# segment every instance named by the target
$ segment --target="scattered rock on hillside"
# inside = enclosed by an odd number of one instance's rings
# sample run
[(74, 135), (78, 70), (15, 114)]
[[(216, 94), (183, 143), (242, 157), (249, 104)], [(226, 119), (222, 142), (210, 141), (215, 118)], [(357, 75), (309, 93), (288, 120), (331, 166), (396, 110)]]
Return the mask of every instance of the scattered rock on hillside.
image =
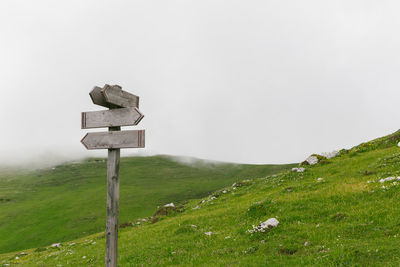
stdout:
[(318, 182), (324, 182), (325, 180), (324, 179), (320, 177), (320, 178), (317, 179)]
[(305, 170), (305, 168), (299, 167), (301, 168), (294, 167), (296, 168), (292, 168), (292, 172), (304, 172)]
[(311, 154), (306, 160), (301, 163), (301, 165), (305, 166), (310, 165), (314, 165), (318, 163), (326, 163), (328, 158), (326, 156), (317, 154)]
[(29, 254), (25, 252), (21, 252), (17, 254), (14, 256), (18, 256), (19, 257), (28, 255)]
[(269, 219), (262, 224), (266, 225), (268, 228), (277, 227), (279, 223), (279, 222), (276, 218), (271, 218)]
[(252, 230), (248, 230), (248, 232), (253, 233), (262, 232), (266, 232), (268, 229), (273, 228), (278, 226), (279, 222), (276, 218), (271, 218), (264, 222), (261, 222), (259, 225), (255, 226), (253, 224), (253, 228)]
[(153, 218), (151, 219), (153, 223), (159, 219), (155, 219), (155, 217), (160, 216), (164, 216), (174, 212), (182, 212), (184, 208), (184, 205), (182, 204), (178, 206), (176, 206), (172, 203), (170, 203), (163, 206), (159, 207), (158, 207), (157, 211), (153, 214)]
[(379, 182), (381, 183), (388, 182), (386, 181), (400, 180), (400, 177), (386, 177), (388, 178), (380, 179)]
[(236, 182), (233, 184), (232, 185), (233, 188), (239, 188), (239, 187), (251, 185), (253, 182), (251, 180), (247, 179), (245, 180), (241, 180), (243, 181)]
[(306, 160), (306, 161), (309, 165), (313, 165), (317, 164), (319, 160), (318, 159), (316, 156), (309, 156)]
[(332, 159), (331, 158), (335, 157), (340, 154), (340, 152), (336, 150), (334, 151), (330, 152), (326, 152), (320, 154), (328, 159)]
[(56, 248), (60, 248), (61, 247), (61, 243), (55, 243), (50, 246), (51, 247)]
[(208, 236), (211, 236), (212, 234), (212, 232), (205, 232), (204, 234)]

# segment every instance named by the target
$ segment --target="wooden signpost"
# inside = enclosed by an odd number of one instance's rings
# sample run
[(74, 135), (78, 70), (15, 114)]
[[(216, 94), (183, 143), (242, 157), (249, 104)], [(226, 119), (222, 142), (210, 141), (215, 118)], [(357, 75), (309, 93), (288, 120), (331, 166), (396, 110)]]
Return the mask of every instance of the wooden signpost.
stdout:
[(136, 108), (117, 108), (119, 109), (106, 110), (102, 111), (86, 112), (82, 112), (82, 129), (97, 128), (105, 127), (124, 126), (137, 125), (141, 120), (145, 116)]
[(144, 136), (145, 130), (131, 130), (129, 131), (120, 131), (98, 132), (90, 133), (86, 134), (82, 141), (83, 145), (88, 149), (109, 149), (132, 148), (144, 148)]
[(122, 88), (118, 86), (105, 86), (105, 87), (102, 91), (103, 94), (106, 101), (107, 102), (117, 106), (124, 107), (139, 107), (139, 97), (122, 90)]
[(118, 229), (119, 197), (119, 180), (120, 148), (144, 148), (145, 144), (145, 130), (139, 130), (120, 131), (120, 126), (133, 126), (138, 124), (144, 116), (138, 109), (139, 105), (139, 97), (122, 90), (121, 86), (115, 85), (114, 86), (106, 85), (102, 88), (95, 86), (89, 94), (94, 104), (109, 108), (110, 110), (87, 112), (82, 112), (81, 125), (82, 129), (109, 127), (109, 132), (99, 132), (87, 133), (81, 141), (84, 146), (88, 149), (108, 149), (107, 174), (107, 210), (106, 233), (106, 244), (105, 267), (117, 267)]

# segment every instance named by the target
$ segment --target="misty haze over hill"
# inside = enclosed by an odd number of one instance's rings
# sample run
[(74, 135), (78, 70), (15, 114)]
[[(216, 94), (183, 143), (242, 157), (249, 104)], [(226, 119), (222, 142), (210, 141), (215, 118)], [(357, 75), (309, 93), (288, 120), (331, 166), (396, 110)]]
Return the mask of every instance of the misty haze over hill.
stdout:
[(0, 44), (0, 80), (2, 81), (0, 115), (0, 123), (7, 128), (0, 133), (1, 161), (52, 160), (56, 154), (65, 159), (92, 156), (106, 156), (104, 151), (87, 151), (79, 142), (87, 131), (80, 129), (80, 112), (103, 109), (92, 104), (88, 94), (94, 85), (118, 84), (128, 91), (141, 96), (140, 107), (145, 117), (137, 128), (146, 130), (146, 148), (139, 153), (183, 155), (216, 160), (249, 163), (276, 163), (299, 162), (310, 154), (348, 147), (399, 129), (397, 119), (400, 79), (398, 73), (400, 58), (400, 37), (396, 33), (400, 25), (398, 14), (400, 1), (383, 1), (343, 0), (330, 2), (314, 0), (300, 1), (143, 1), (39, 1), (0, 1), (0, 30), (2, 37)]

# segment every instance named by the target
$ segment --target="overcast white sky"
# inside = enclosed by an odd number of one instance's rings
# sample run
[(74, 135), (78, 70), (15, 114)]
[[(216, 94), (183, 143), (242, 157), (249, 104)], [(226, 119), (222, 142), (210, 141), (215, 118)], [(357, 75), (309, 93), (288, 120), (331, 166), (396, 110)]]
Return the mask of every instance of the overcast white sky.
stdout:
[(92, 104), (88, 94), (94, 85), (116, 84), (141, 97), (141, 111), (146, 115), (139, 127), (146, 129), (146, 149), (140, 153), (157, 153), (192, 156), (217, 160), (252, 163), (284, 163), (301, 161), (310, 154), (348, 147), (379, 136), (388, 134), (400, 128), (399, 114), (400, 86), (400, 1), (375, 0), (311, 1), (251, 1), (188, 0), (132, 1), (70, 1), (33, 1), (1, 0), (0, 5), (0, 124), (0, 158), (4, 160), (58, 157), (106, 156), (106, 151), (86, 151), (79, 141), (88, 130), (80, 130), (80, 112), (103, 109)]

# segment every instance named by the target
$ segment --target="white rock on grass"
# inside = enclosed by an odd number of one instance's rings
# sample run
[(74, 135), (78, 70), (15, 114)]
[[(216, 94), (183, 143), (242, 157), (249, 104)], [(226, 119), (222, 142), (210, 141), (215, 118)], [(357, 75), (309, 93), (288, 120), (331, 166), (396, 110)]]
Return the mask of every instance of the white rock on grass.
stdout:
[(51, 245), (51, 247), (55, 247), (60, 248), (61, 247), (61, 243), (55, 243)]
[(305, 168), (301, 168), (303, 167), (299, 168), (295, 167), (296, 168), (292, 168), (292, 172), (300, 172), (300, 173), (305, 171)]
[(317, 181), (320, 182), (324, 182), (324, 179), (322, 178), (318, 178)]
[(271, 228), (277, 227), (279, 223), (279, 221), (275, 218), (271, 218), (264, 222), (261, 222), (259, 225), (255, 226), (253, 224), (253, 228), (252, 230), (248, 230), (248, 232), (253, 233), (261, 232), (265, 232), (267, 230)]
[(321, 155), (327, 157), (325, 158), (330, 159), (337, 156), (338, 154), (339, 156), (339, 151), (335, 150), (336, 151), (328, 152), (321, 153)]
[(269, 219), (263, 223), (261, 224), (265, 224), (263, 225), (269, 228), (273, 227), (277, 227), (279, 223), (279, 221), (275, 218), (271, 218)]
[(400, 146), (400, 141), (398, 144), (399, 148)]
[(315, 156), (309, 156), (306, 160), (310, 165), (314, 165), (318, 163), (318, 158)]
[(381, 183), (388, 182), (386, 181), (400, 180), (400, 177), (386, 177), (388, 178), (380, 179), (379, 182)]
[(211, 236), (212, 234), (212, 232), (205, 232), (204, 234), (208, 236)]
[(170, 203), (165, 205), (163, 206), (165, 207), (175, 207), (174, 203)]

